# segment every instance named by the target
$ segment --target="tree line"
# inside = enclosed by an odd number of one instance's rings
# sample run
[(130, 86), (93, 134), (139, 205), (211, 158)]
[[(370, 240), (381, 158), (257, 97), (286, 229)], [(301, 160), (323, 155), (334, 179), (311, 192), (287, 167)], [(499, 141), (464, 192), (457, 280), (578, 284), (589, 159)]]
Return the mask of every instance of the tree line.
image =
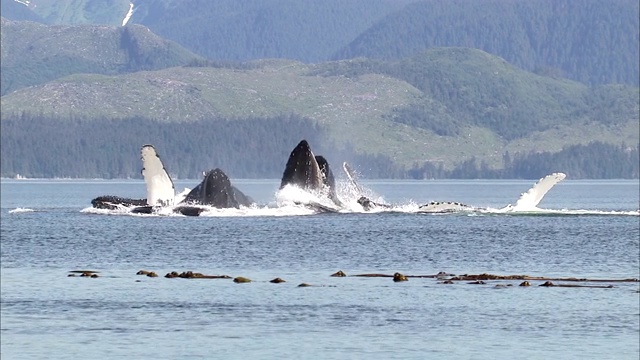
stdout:
[(484, 161), (473, 157), (457, 165), (451, 170), (444, 169), (442, 165), (429, 162), (414, 165), (408, 172), (409, 177), (415, 179), (438, 179), (442, 178), (469, 179), (536, 179), (555, 172), (564, 172), (573, 179), (638, 179), (640, 175), (640, 159), (639, 155), (640, 143), (635, 146), (607, 144), (602, 142), (595, 141), (588, 144), (567, 146), (558, 152), (519, 152), (511, 155), (508, 151), (503, 154), (503, 169), (493, 169)]
[(24, 113), (7, 115), (2, 117), (0, 134), (1, 154), (1, 177), (14, 177), (18, 175), (33, 178), (141, 178), (140, 148), (145, 144), (153, 144), (172, 178), (201, 178), (203, 171), (219, 167), (232, 178), (280, 178), (291, 151), (301, 139), (307, 139), (316, 155), (325, 155), (335, 172), (339, 172), (343, 161), (361, 165), (369, 169), (365, 173), (372, 177), (398, 177), (402, 171), (389, 157), (382, 155), (357, 154), (351, 146), (338, 146), (330, 140), (326, 129), (309, 119), (296, 115), (286, 115), (264, 118), (231, 119), (227, 118), (212, 118), (194, 122), (165, 122), (147, 118), (136, 117), (116, 120), (107, 118), (89, 119), (77, 117), (63, 118)]
[(200, 178), (203, 171), (217, 167), (223, 169), (231, 178), (280, 178), (290, 152), (301, 139), (307, 139), (315, 153), (327, 157), (336, 176), (341, 176), (341, 163), (346, 160), (366, 178), (411, 178), (416, 179), (449, 178), (471, 179), (476, 178), (539, 178), (549, 173), (560, 171), (575, 179), (639, 178), (639, 146), (615, 145), (598, 142), (569, 146), (558, 152), (504, 153), (504, 169), (493, 169), (484, 162), (473, 158), (460, 163), (451, 169), (446, 169), (440, 164), (429, 163), (415, 164), (408, 168), (400, 165), (384, 154), (357, 153), (351, 144), (337, 145), (329, 137), (326, 129), (309, 119), (294, 115), (241, 119), (216, 118), (195, 122), (163, 122), (148, 118), (106, 119), (61, 118), (23, 113), (3, 116), (0, 134), (1, 153), (0, 160), (2, 177), (23, 176), (37, 178), (140, 178), (141, 163), (139, 152), (142, 145), (153, 144), (169, 173), (175, 178)]

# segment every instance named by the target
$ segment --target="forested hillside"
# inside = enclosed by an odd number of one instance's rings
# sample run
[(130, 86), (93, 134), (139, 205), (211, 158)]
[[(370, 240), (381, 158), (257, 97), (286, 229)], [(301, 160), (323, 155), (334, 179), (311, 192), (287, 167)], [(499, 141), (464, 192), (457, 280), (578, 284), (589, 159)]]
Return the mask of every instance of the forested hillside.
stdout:
[[(135, 1), (135, 17), (185, 40), (200, 38), (193, 45), (224, 52), (224, 56), (202, 57), (140, 25), (56, 25), (1, 19), (2, 71), (1, 122), (2, 176), (91, 177), (139, 177), (138, 149), (146, 141), (177, 155), (175, 176), (196, 177), (207, 168), (220, 166), (234, 177), (278, 177), (289, 150), (303, 137), (313, 142), (313, 148), (337, 165), (346, 160), (368, 177), (463, 178), (523, 177), (536, 179), (552, 171), (573, 171), (572, 178), (638, 177), (638, 144), (640, 140), (640, 90), (635, 83), (620, 78), (638, 73), (638, 24), (627, 15), (639, 6), (626, 0), (613, 2), (575, 1), (583, 6), (578, 9), (564, 0), (523, 2), (486, 0), (470, 2), (399, 1), (297, 2), (290, 0), (194, 1), (200, 8), (171, 0)], [(36, 0), (42, 21), (88, 23), (117, 18), (127, 2), (108, 0), (99, 4), (83, 0)], [(321, 59), (350, 31), (353, 36), (343, 50), (366, 48), (379, 55), (313, 63), (308, 55)], [(478, 36), (493, 50), (522, 54), (518, 67), (504, 56), (474, 48)], [(422, 47), (416, 38), (463, 41), (463, 46)], [(435, 13), (425, 17), (456, 31), (417, 26), (426, 8)], [(396, 30), (380, 31), (394, 22), (401, 31), (421, 35), (395, 42), (390, 40)], [(594, 76), (580, 82), (566, 79), (565, 67)], [(306, 62), (280, 59), (235, 60), (287, 53)], [(536, 62), (541, 51), (543, 59), (563, 63), (559, 68)], [(37, 6), (33, 2), (10, 13), (16, 17)], [(592, 39), (594, 32), (614, 40)], [(362, 19), (354, 14), (369, 5)], [(353, 42), (359, 30), (373, 26)], [(522, 70), (532, 65), (535, 71)]]
[(194, 52), (213, 60), (240, 61), (267, 58), (279, 58), (292, 59), (308, 62), (317, 62), (327, 60), (330, 56), (386, 15), (402, 7), (410, 0), (301, 0), (247, 0), (243, 1), (229, 0), (194, 0), (186, 2), (168, 2), (164, 0), (147, 0), (137, 2), (137, 9), (130, 21), (147, 26), (159, 35), (182, 44)]
[(158, 37), (142, 26), (136, 25), (124, 27), (102, 26), (49, 26), (33, 22), (8, 20), (2, 16), (0, 22), (2, 51), (0, 64), (1, 74), (1, 95), (23, 87), (39, 84), (71, 74), (80, 73), (115, 74), (145, 70), (153, 70), (186, 64), (202, 57), (192, 53), (173, 42)]
[(62, 119), (24, 115), (19, 117), (10, 116), (3, 118), (1, 136), (2, 150), (0, 158), (3, 177), (24, 176), (28, 177), (111, 178), (140, 178), (139, 148), (144, 144), (153, 144), (159, 152), (167, 169), (174, 179), (181, 178), (198, 179), (205, 170), (220, 167), (232, 178), (280, 178), (291, 149), (302, 139), (308, 139), (315, 153), (327, 156), (336, 177), (343, 177), (340, 164), (347, 160), (364, 178), (411, 178), (420, 179), (443, 178), (520, 178), (537, 179), (551, 172), (562, 171), (574, 178), (639, 178), (638, 146), (619, 146), (595, 142), (585, 145), (570, 146), (557, 153), (546, 152), (503, 154), (504, 169), (491, 169), (487, 163), (474, 157), (458, 164), (453, 169), (445, 169), (441, 163), (427, 162), (410, 168), (398, 165), (385, 155), (357, 154), (351, 146), (339, 147), (328, 137), (324, 128), (307, 119), (294, 116), (286, 116), (266, 118), (230, 119), (219, 118), (187, 123), (169, 123), (143, 118), (129, 118), (116, 121), (105, 119)]
[[(482, 49), (526, 70), (555, 77), (564, 77), (590, 84), (619, 83), (638, 86), (640, 77), (638, 66), (640, 59), (639, 40), (640, 6), (637, 0), (540, 0), (530, 1), (508, 0), (352, 0), (348, 1), (332, 0), (189, 0), (133, 0), (134, 12), (128, 23), (144, 25), (160, 36), (172, 40), (208, 59), (218, 61), (244, 61), (263, 58), (282, 58), (298, 60), (306, 63), (360, 57), (379, 59), (400, 59), (434, 47), (466, 47)], [(27, 19), (26, 10), (33, 13), (32, 19), (37, 18), (51, 24), (103, 24), (120, 25), (129, 9), (129, 2), (124, 0), (31, 0), (29, 7), (17, 8), (15, 1), (10, 6), (3, 0), (3, 16), (18, 20)]]
[(17, 2), (14, 0), (0, 0), (0, 7), (2, 16), (12, 20), (19, 21), (28, 21), (44, 23), (47, 22), (31, 9), (22, 3)]
[(247, 178), (280, 178), (291, 151), (301, 139), (306, 139), (311, 145), (315, 154), (326, 156), (340, 177), (342, 164), (345, 160), (366, 168), (365, 174), (375, 177), (393, 177), (404, 176), (388, 157), (383, 156), (358, 155), (352, 149), (338, 147), (331, 141), (323, 127), (308, 119), (293, 115), (287, 115), (265, 118), (250, 118), (238, 119), (214, 118), (188, 123), (170, 123), (144, 118), (126, 118), (115, 121), (110, 119), (53, 118), (25, 115), (19, 117), (4, 116), (1, 125), (1, 151), (2, 176), (12, 177), (18, 174), (28, 177), (115, 178), (139, 178), (141, 169), (139, 153), (140, 147), (145, 144), (153, 144), (160, 154), (167, 169), (174, 178), (198, 179), (204, 170), (221, 167), (229, 176)]
[(242, 67), (208, 66), (180, 67), (112, 76), (78, 74), (44, 84), (16, 91), (0, 98), (2, 116), (28, 114), (52, 114), (57, 117), (74, 116), (90, 119), (150, 118), (165, 122), (181, 123), (224, 118), (274, 117), (293, 114), (310, 119), (325, 127), (330, 140), (339, 146), (352, 146), (355, 154), (382, 155), (389, 157), (399, 166), (409, 166), (417, 162), (439, 160), (447, 170), (473, 156), (495, 168), (502, 166), (501, 152), (560, 151), (565, 146), (595, 141), (632, 145), (638, 143), (638, 89), (619, 85), (594, 88), (575, 82), (554, 79), (522, 71), (499, 58), (478, 50), (459, 48), (433, 49), (398, 62), (363, 61), (342, 61), (311, 65), (288, 61), (259, 61)]
[(386, 117), (391, 120), (431, 131), (442, 136), (459, 136), (465, 127), (471, 125), (487, 129), (508, 141), (524, 138), (536, 132), (587, 122), (599, 123), (605, 125), (615, 125), (638, 119), (639, 109), (638, 101), (640, 93), (636, 87), (617, 85), (586, 86), (580, 83), (542, 76), (520, 70), (502, 59), (476, 49), (464, 48), (435, 48), (398, 61), (381, 61), (362, 59), (351, 61), (327, 62), (317, 66), (315, 73), (324, 76), (338, 76), (355, 77), (373, 73), (382, 73), (405, 81), (424, 93), (423, 100), (404, 107), (398, 107)]
[(637, 0), (600, 1), (596, 0), (538, 0), (534, 1), (486, 0), (477, 1), (455, 0), (446, 1), (426, 0), (410, 4), (380, 21), (338, 52), (332, 59), (363, 57), (379, 59), (400, 59), (432, 47), (453, 46), (477, 48), (502, 57), (512, 64), (527, 70), (555, 77), (565, 77), (589, 84), (623, 83), (638, 86), (640, 80), (639, 63), (640, 46), (639, 27), (640, 6)]

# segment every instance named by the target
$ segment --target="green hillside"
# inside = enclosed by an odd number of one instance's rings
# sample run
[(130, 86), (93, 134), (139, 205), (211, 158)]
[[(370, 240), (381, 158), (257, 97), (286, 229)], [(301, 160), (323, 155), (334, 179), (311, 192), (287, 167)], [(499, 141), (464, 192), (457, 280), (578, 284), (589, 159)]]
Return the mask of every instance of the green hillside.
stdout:
[(6, 17), (13, 20), (25, 20), (36, 21), (48, 24), (71, 25), (87, 24), (116, 25), (121, 25), (123, 20), (129, 9), (130, 0), (32, 0), (28, 1), (2, 0), (2, 16)]
[(638, 86), (640, 79), (640, 19), (640, 3), (636, 0), (601, 1), (597, 0), (548, 0), (526, 1), (484, 0), (477, 1), (455, 0), (446, 1), (425, 0), (415, 2), (381, 20), (335, 54), (332, 59), (363, 57), (379, 59), (401, 59), (429, 48), (455, 46), (477, 48), (504, 58), (510, 63), (529, 71), (565, 77), (589, 84), (620, 83)]
[[(406, 58), (430, 48), (443, 47), (476, 48), (501, 57), (517, 67), (540, 74), (567, 78), (590, 84), (619, 83), (640, 86), (640, 3), (636, 0), (543, 0), (527, 1), (505, 0), (304, 0), (188, 0), (135, 0), (133, 15), (127, 24), (141, 24), (160, 36), (174, 41), (197, 54), (215, 61), (245, 61), (266, 58), (285, 58), (310, 63), (361, 57), (389, 60)], [(3, 17), (15, 20), (36, 19), (53, 24), (97, 24), (120, 25), (129, 10), (129, 0), (30, 0), (28, 7), (12, 1), (3, 0)]]
[(186, 2), (178, 0), (144, 0), (136, 3), (136, 11), (130, 21), (149, 27), (154, 33), (177, 42), (196, 53), (213, 60), (242, 61), (266, 58), (283, 58), (309, 62), (324, 61), (380, 19), (414, 0), (268, 0), (191, 0)]
[(599, 141), (606, 143), (636, 145), (639, 141), (638, 88), (619, 86), (589, 87), (580, 83), (540, 76), (516, 68), (502, 59), (478, 50), (455, 48), (432, 49), (420, 55), (397, 62), (343, 61), (312, 65), (282, 60), (259, 61), (239, 67), (179, 67), (112, 76), (91, 74), (76, 74), (41, 85), (18, 90), (1, 98), (2, 117), (27, 111), (34, 114), (90, 118), (149, 118), (168, 123), (189, 123), (216, 117), (241, 119), (295, 114), (311, 120), (327, 129), (328, 139), (341, 147), (351, 147), (355, 153), (387, 156), (400, 166), (409, 166), (427, 161), (442, 163), (447, 169), (474, 156), (495, 168), (502, 166), (503, 152), (560, 151), (564, 146)]
[(1, 95), (23, 87), (39, 84), (71, 74), (82, 73), (116, 74), (144, 70), (152, 70), (186, 64), (200, 57), (190, 52), (173, 42), (158, 37), (142, 26), (136, 25), (124, 27), (102, 26), (50, 26), (32, 22), (8, 20), (2, 16), (1, 20), (1, 58), (0, 65), (2, 80)]

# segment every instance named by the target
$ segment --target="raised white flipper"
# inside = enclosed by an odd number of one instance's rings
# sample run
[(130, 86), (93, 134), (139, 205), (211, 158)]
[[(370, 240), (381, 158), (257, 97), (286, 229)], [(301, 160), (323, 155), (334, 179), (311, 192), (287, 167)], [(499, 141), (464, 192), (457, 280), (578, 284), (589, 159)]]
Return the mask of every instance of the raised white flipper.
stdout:
[(151, 206), (168, 206), (174, 204), (175, 194), (174, 185), (154, 147), (151, 145), (144, 145), (141, 149), (141, 156), (143, 164), (142, 174), (146, 184), (147, 190), (147, 204)]
[(534, 186), (526, 192), (522, 193), (515, 205), (508, 211), (521, 211), (536, 210), (538, 205), (550, 189), (566, 178), (566, 174), (562, 173), (554, 173), (544, 177), (534, 184)]

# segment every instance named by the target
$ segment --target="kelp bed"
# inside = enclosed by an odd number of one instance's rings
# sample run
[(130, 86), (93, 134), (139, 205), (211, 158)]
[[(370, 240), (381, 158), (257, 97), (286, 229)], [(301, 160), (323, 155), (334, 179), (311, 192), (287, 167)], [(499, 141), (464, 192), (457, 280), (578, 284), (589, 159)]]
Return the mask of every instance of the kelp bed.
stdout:
[[(521, 275), (499, 275), (486, 273), (457, 275), (444, 272), (426, 275), (408, 275), (397, 272), (393, 274), (375, 273), (367, 273), (348, 275), (340, 270), (330, 275), (332, 277), (354, 277), (371, 278), (375, 277), (390, 278), (395, 282), (402, 282), (414, 278), (429, 278), (436, 279), (441, 284), (451, 284), (462, 283), (480, 285), (495, 283), (496, 287), (514, 286), (512, 282), (505, 283), (505, 281), (519, 281), (519, 286), (531, 286), (538, 282), (537, 286), (550, 287), (602, 288), (613, 288), (615, 283), (640, 283), (638, 278), (604, 279), (577, 277), (552, 277)], [(233, 277), (226, 275), (206, 275), (202, 273), (190, 271), (177, 272), (173, 271), (166, 274), (164, 278), (205, 279), (232, 279), (236, 283), (251, 283), (251, 279), (244, 277)], [(99, 272), (91, 270), (71, 270), (67, 276), (72, 277), (77, 276), (81, 277), (100, 278)], [(139, 270), (136, 275), (151, 277), (158, 277), (156, 272), (144, 270)], [(272, 283), (282, 283), (287, 281), (278, 277), (268, 281)], [(298, 287), (314, 286), (307, 283), (300, 283)]]

